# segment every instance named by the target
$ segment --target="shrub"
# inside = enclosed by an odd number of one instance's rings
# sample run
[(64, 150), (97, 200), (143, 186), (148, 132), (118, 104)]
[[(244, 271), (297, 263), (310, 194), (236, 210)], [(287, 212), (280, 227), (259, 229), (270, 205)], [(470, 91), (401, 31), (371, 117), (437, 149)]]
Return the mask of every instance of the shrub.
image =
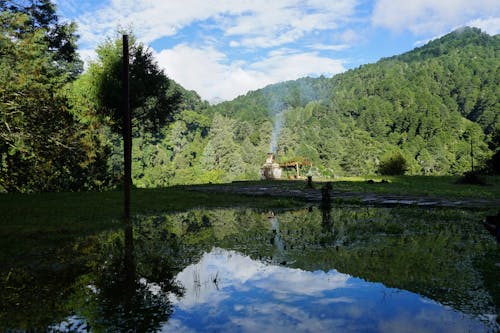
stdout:
[(379, 165), (378, 170), (380, 174), (385, 175), (403, 175), (408, 169), (408, 164), (405, 158), (400, 152), (397, 152), (387, 157), (382, 159)]

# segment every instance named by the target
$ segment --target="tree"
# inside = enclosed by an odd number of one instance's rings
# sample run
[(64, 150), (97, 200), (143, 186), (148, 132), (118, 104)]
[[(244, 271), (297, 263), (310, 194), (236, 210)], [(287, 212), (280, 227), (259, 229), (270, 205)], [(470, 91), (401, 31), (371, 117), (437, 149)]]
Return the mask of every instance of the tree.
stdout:
[(19, 29), (19, 33), (26, 33), (44, 29), (43, 39), (47, 47), (47, 51), (55, 65), (51, 69), (60, 77), (69, 81), (74, 80), (81, 72), (83, 68), (83, 63), (76, 52), (77, 48), (76, 42), (78, 38), (76, 31), (76, 25), (74, 22), (64, 23), (59, 22), (59, 18), (56, 14), (56, 7), (51, 0), (30, 0), (8, 1), (2, 0), (0, 4), (2, 11), (13, 13), (25, 14), (27, 20), (25, 25)]
[(14, 191), (68, 190), (82, 188), (87, 182), (87, 172), (97, 166), (93, 162), (92, 144), (86, 140), (87, 127), (75, 121), (68, 111), (68, 102), (63, 93), (64, 87), (79, 71), (81, 64), (76, 53), (74, 25), (59, 24), (55, 15), (55, 8), (49, 1), (11, 2), (2, 1), (0, 19), (0, 183), (3, 190)]
[[(181, 95), (177, 89), (171, 89), (171, 82), (167, 77), (154, 59), (151, 51), (131, 36), (130, 41), (130, 105), (135, 133), (139, 130), (157, 133), (171, 118), (172, 113), (176, 111), (181, 99)], [(95, 116), (108, 123), (115, 132), (120, 132), (122, 124), (122, 98), (121, 94), (122, 60), (122, 42), (121, 38), (106, 40), (97, 47), (97, 60), (91, 63), (88, 70), (80, 79), (87, 82), (89, 90), (89, 98), (95, 102), (94, 108)]]
[(201, 163), (205, 170), (219, 172), (218, 174), (225, 180), (233, 179), (242, 173), (243, 169), (243, 162), (238, 145), (235, 143), (234, 138), (235, 121), (217, 114), (214, 117), (209, 137), (209, 141), (205, 148), (201, 159)]

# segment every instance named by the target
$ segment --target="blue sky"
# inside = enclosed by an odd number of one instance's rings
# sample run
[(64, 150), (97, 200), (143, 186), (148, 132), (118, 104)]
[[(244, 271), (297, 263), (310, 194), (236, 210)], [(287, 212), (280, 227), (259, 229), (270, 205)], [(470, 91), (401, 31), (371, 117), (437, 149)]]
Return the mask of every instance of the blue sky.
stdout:
[(67, 0), (56, 0), (59, 13), (64, 19), (75, 21), (78, 25), (80, 55), (88, 62), (94, 57), (94, 48), (108, 36), (114, 36), (119, 26), (131, 28), (139, 40), (152, 48), (160, 66), (164, 69), (167, 75), (188, 89), (196, 90), (204, 99), (212, 102), (231, 99), (269, 84), (306, 76), (333, 75), (363, 64), (375, 62), (380, 58), (402, 53), (462, 26), (475, 26), (492, 35), (500, 33), (500, 1), (496, 0), (148, 0), (141, 1), (123, 0), (94, 1)]

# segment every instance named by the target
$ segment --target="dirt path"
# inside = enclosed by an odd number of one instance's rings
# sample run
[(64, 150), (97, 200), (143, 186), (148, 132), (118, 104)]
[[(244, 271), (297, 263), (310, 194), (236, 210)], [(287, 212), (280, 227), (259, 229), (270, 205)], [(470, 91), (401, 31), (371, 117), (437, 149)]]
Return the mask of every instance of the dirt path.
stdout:
[[(465, 198), (455, 199), (446, 198), (409, 195), (398, 195), (379, 193), (349, 192), (344, 192), (332, 190), (331, 195), (332, 200), (340, 200), (365, 204), (385, 206), (410, 205), (425, 207), (446, 207), (469, 208), (500, 208), (500, 199)], [(321, 191), (318, 189), (285, 189), (279, 186), (274, 186), (269, 184), (241, 186), (218, 184), (216, 185), (190, 186), (190, 190), (208, 192), (216, 192), (231, 193), (258, 196), (265, 196), (295, 198), (309, 202), (321, 202)]]

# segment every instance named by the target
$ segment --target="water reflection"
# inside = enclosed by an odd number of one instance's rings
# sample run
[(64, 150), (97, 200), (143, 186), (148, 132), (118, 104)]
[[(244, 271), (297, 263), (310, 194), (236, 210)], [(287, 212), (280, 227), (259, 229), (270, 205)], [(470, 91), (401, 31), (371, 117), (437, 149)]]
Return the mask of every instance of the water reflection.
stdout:
[(138, 217), (132, 226), (90, 237), (65, 248), (54, 258), (47, 258), (46, 266), (22, 266), (0, 270), (0, 329), (41, 330), (92, 332), (154, 331), (316, 331), (364, 331), (375, 332), (424, 331), (429, 332), (496, 331), (499, 326), (495, 322), (500, 302), (498, 255), (496, 245), (483, 229), (477, 212), (452, 209), (382, 208), (349, 206), (284, 212), (260, 212), (248, 209), (203, 210)]
[(168, 320), (174, 309), (169, 297), (173, 295), (181, 296), (183, 289), (173, 280), (172, 268), (167, 261), (158, 258), (158, 254), (153, 254), (139, 244), (136, 246), (132, 225), (128, 224), (123, 228), (122, 235), (115, 233), (107, 235), (101, 241), (93, 254), (94, 258), (89, 263), (92, 268), (90, 272), (79, 277), (77, 292), (71, 297), (72, 307), (77, 315), (69, 318), (58, 324), (51, 325), (51, 329), (56, 331), (129, 332), (155, 332)]
[(476, 320), (430, 300), (409, 292), (388, 288), (378, 283), (370, 283), (333, 270), (312, 272), (267, 264), (254, 260), (237, 252), (216, 248), (204, 254), (198, 263), (190, 265), (177, 275), (177, 279), (186, 289), (185, 296), (174, 299), (176, 310), (167, 324), (163, 327), (163, 331), (179, 331), (251, 332), (262, 331), (285, 332), (405, 332), (476, 332), (485, 330), (485, 326)]

